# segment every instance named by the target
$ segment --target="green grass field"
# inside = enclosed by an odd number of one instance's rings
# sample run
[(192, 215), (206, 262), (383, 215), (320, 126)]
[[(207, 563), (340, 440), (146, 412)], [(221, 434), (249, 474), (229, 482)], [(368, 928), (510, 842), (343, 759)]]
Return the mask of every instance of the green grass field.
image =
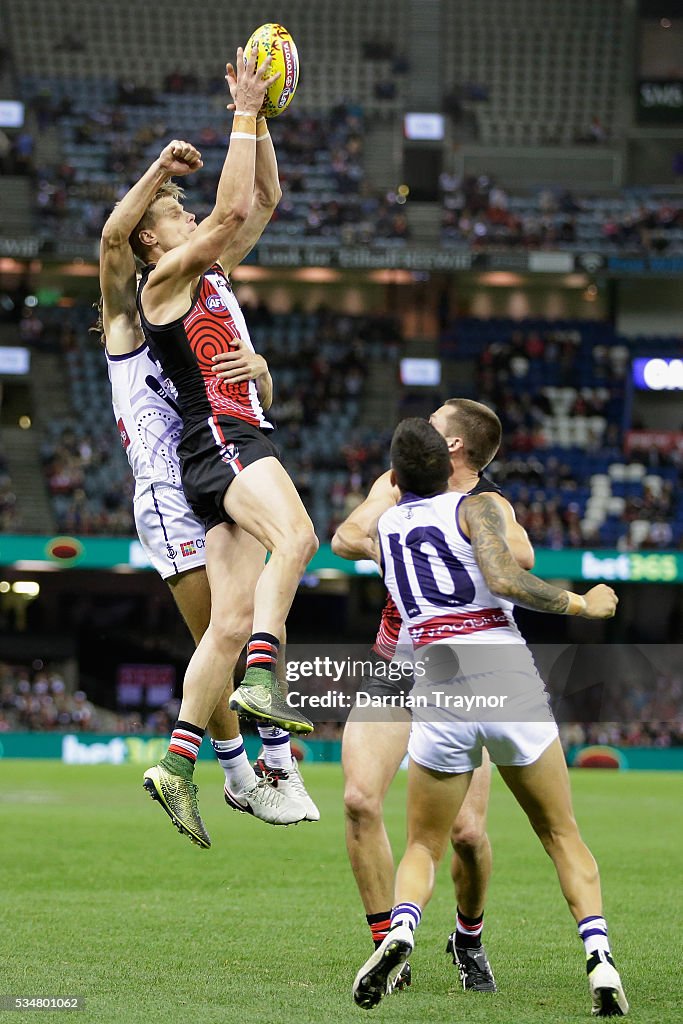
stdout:
[[(213, 840), (211, 851), (200, 850), (178, 835), (163, 812), (143, 793), (139, 767), (70, 767), (48, 761), (0, 761), (0, 994), (85, 996), (84, 1021), (215, 1024), (311, 1024), (318, 1021), (473, 1022), (524, 1024), (584, 1021), (590, 1018), (582, 948), (545, 854), (498, 777), (494, 778), (489, 827), (494, 850), (494, 871), (486, 917), (485, 940), (500, 989), (496, 996), (464, 994), (443, 947), (454, 917), (451, 885), (445, 868), (424, 919), (413, 958), (414, 982), (411, 991), (394, 995), (368, 1014), (353, 1005), (350, 984), (369, 951), (368, 933), (344, 850), (340, 765), (308, 766), (305, 780), (322, 809), (322, 822), (279, 830), (225, 808), (219, 768), (209, 763), (197, 769), (202, 811)], [(665, 1024), (683, 1021), (680, 950), (681, 777), (662, 773), (583, 772), (572, 773), (576, 810), (586, 838), (599, 861), (614, 952), (632, 1005), (632, 1020)], [(400, 775), (388, 800), (387, 817), (397, 853), (402, 851), (405, 775)], [(37, 1014), (13, 1012), (7, 1022), (35, 1021)]]

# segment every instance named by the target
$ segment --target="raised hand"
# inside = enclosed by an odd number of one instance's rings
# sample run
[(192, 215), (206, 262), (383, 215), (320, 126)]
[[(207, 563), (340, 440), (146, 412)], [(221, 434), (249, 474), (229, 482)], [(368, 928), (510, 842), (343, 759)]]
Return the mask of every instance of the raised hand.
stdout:
[(200, 152), (191, 144), (182, 140), (172, 140), (161, 152), (158, 159), (160, 167), (171, 176), (183, 176), (199, 170), (203, 165)]
[(235, 109), (241, 113), (257, 115), (262, 107), (267, 89), (280, 77), (280, 71), (272, 75), (268, 75), (272, 62), (272, 55), (267, 56), (263, 62), (257, 67), (258, 43), (255, 42), (250, 53), (247, 58), (242, 47), (238, 48), (236, 58), (236, 69), (230, 64), (226, 65), (226, 79), (234, 102), (229, 105), (229, 109)]

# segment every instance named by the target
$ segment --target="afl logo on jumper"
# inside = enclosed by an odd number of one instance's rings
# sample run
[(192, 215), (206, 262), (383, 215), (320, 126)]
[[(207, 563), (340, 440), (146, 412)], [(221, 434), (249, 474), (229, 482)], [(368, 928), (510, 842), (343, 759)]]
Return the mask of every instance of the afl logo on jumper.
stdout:
[(206, 307), (211, 313), (222, 313), (227, 312), (227, 307), (220, 295), (214, 293), (207, 296), (205, 301)]

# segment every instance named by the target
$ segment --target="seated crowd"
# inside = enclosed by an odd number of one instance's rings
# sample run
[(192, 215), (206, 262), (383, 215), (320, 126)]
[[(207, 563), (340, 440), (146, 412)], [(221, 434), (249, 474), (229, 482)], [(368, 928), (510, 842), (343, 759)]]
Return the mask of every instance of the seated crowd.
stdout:
[(491, 247), (537, 249), (568, 249), (609, 254), (624, 251), (632, 253), (675, 254), (683, 252), (683, 204), (679, 196), (646, 189), (623, 191), (610, 196), (580, 195), (567, 189), (540, 189), (514, 195), (487, 175), (461, 177), (445, 172), (439, 177), (442, 209), (441, 240), (443, 244), (483, 249)]
[[(624, 397), (633, 349), (606, 324), (587, 321), (559, 322), (498, 320), (486, 321), (462, 319), (442, 336), (441, 357), (474, 363), (477, 398), (488, 402), (497, 410), (503, 425), (504, 443), (489, 472), (516, 508), (517, 516), (536, 546), (556, 549), (591, 546), (612, 547), (622, 550), (676, 548), (683, 544), (683, 454), (635, 447), (627, 450), (624, 417)], [(670, 347), (673, 354), (681, 350), (678, 339), (643, 339), (640, 344), (661, 353)]]
[(0, 448), (0, 533), (10, 533), (17, 529), (20, 525), (16, 507), (16, 496), (8, 469), (6, 457)]
[[(140, 734), (167, 735), (177, 716), (179, 703), (176, 698), (158, 708), (141, 711), (125, 709), (111, 710), (96, 707), (82, 690), (70, 691), (58, 669), (36, 659), (30, 666), (0, 662), (0, 733), (12, 731), (105, 732), (125, 735)], [(620, 684), (620, 698), (610, 711), (617, 721), (565, 721), (559, 727), (565, 749), (586, 744), (604, 744), (616, 746), (668, 748), (683, 746), (683, 680), (679, 672), (658, 672), (650, 693), (637, 686), (625, 688)], [(327, 722), (315, 726), (318, 739), (340, 739), (342, 730), (341, 723)]]
[[(279, 444), (287, 467), (310, 511), (321, 539), (327, 542), (337, 526), (384, 467), (388, 440), (362, 426), (361, 407), (365, 378), (371, 361), (380, 361), (396, 370), (400, 343), (399, 324), (387, 316), (349, 316), (321, 309), (314, 313), (273, 314), (263, 305), (245, 310), (255, 348), (266, 357), (277, 384), (270, 414), (279, 429)], [(73, 419), (51, 422), (42, 449), (45, 478), (59, 532), (82, 534), (104, 533), (120, 535), (133, 534), (132, 506), (133, 480), (123, 449), (112, 441), (116, 436), (115, 422), (99, 415), (109, 405), (109, 385), (104, 357), (86, 324), (93, 311), (87, 306), (51, 311), (51, 316), (71, 324), (58, 335), (67, 368)]]
[(69, 691), (60, 672), (36, 659), (31, 666), (17, 665), (0, 662), (0, 732), (16, 731), (94, 731), (99, 727), (97, 710), (88, 700), (87, 695), (81, 690)]
[[(222, 94), (186, 73), (169, 72), (163, 93), (148, 92), (125, 81), (100, 80), (95, 94), (84, 94), (80, 80), (25, 78), (21, 89), (40, 129), (57, 127), (59, 152), (49, 165), (35, 161), (35, 139), (27, 127), (7, 141), (7, 154), (0, 162), (0, 173), (27, 174), (35, 181), (35, 226), (48, 245), (97, 239), (109, 210), (171, 136), (185, 135), (204, 153), (204, 171), (187, 183), (190, 204), (200, 218), (210, 209), (228, 137)], [(445, 170), (439, 178), (442, 210), (440, 240), (443, 244), (478, 249), (502, 247), (560, 249), (605, 253), (676, 254), (683, 252), (683, 203), (672, 190), (642, 188), (599, 193), (547, 187), (513, 191), (487, 174), (461, 176)], [(362, 104), (342, 101), (321, 114), (294, 108), (273, 126), (284, 196), (264, 237), (271, 243), (298, 241), (366, 245), (404, 244), (412, 239), (405, 196), (392, 189), (382, 192), (369, 186), (364, 172), (364, 120)]]
[[(139, 91), (130, 97), (121, 83), (118, 97), (87, 107), (69, 102), (68, 96), (46, 108), (43, 95), (36, 97), (39, 115), (59, 128), (60, 159), (51, 165), (33, 167), (36, 188), (36, 226), (49, 245), (57, 241), (97, 240), (111, 207), (145, 169), (170, 137), (187, 136), (202, 152), (204, 167), (197, 176), (182, 182), (188, 188), (188, 202), (199, 220), (211, 210), (229, 136), (229, 125), (224, 116), (222, 100), (212, 96), (179, 96), (172, 91), (141, 105)], [(393, 190), (383, 194), (368, 188), (363, 171), (363, 119), (361, 107), (341, 103), (328, 113), (319, 115), (293, 110), (273, 127), (283, 196), (264, 238), (270, 240), (338, 241), (347, 244), (364, 244), (375, 239), (401, 243), (410, 236), (400, 197)]]

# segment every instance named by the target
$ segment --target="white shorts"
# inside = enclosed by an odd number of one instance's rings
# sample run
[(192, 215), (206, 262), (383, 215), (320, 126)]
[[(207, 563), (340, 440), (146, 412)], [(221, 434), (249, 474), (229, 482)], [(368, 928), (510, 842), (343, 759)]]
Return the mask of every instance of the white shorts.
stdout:
[(559, 734), (550, 709), (548, 695), (529, 650), (524, 644), (479, 646), (463, 644), (457, 646), (459, 670), (453, 677), (438, 683), (426, 681), (416, 684), (413, 694), (425, 696), (425, 705), (414, 708), (408, 751), (412, 759), (426, 768), (449, 774), (457, 774), (473, 770), (482, 764), (482, 748), (486, 747), (493, 763), (505, 766), (523, 766), (535, 762)]
[(168, 485), (154, 485), (134, 499), (134, 518), (139, 540), (150, 562), (164, 580), (206, 564), (204, 525), (191, 511), (181, 488)]
[(474, 770), (482, 764), (482, 748), (486, 747), (493, 764), (505, 766), (522, 766), (534, 763), (559, 734), (555, 721), (543, 722), (521, 722), (453, 723), (449, 729), (445, 729), (443, 723), (412, 722), (408, 751), (411, 758), (424, 767), (447, 774), (458, 774)]

